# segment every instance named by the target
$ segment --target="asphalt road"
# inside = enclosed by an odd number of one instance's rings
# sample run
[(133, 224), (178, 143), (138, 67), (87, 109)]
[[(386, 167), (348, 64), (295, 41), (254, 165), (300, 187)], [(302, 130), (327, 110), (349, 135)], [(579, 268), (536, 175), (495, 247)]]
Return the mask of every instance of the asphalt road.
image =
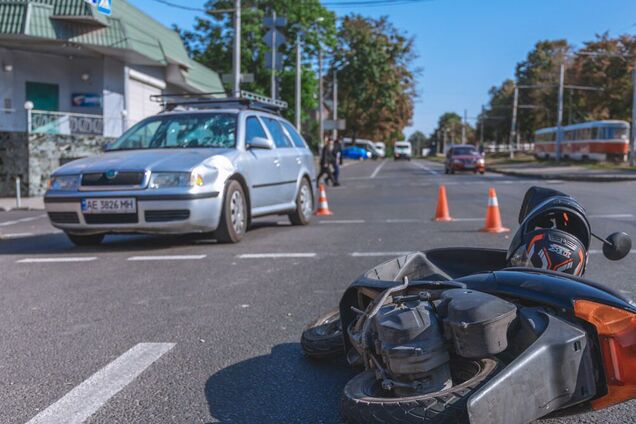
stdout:
[[(519, 207), (526, 188), (539, 182), (495, 175), (443, 175), (439, 164), (424, 161), (355, 163), (343, 169), (343, 187), (328, 189), (329, 204), (335, 214), (305, 227), (291, 227), (284, 216), (259, 219), (240, 245), (219, 245), (202, 237), (110, 236), (100, 248), (77, 248), (48, 224), (42, 212), (0, 212), (0, 423), (71, 422), (86, 417), (89, 423), (338, 423), (338, 401), (344, 384), (354, 373), (342, 363), (317, 363), (302, 358), (298, 341), (304, 325), (318, 314), (336, 306), (341, 292), (349, 282), (367, 269), (402, 252), (449, 246), (508, 247), (510, 234), (492, 235), (479, 232), (486, 209), (488, 187), (496, 187), (504, 224), (514, 230)], [(579, 183), (547, 181), (541, 182), (574, 195), (587, 207), (594, 229), (602, 235), (621, 229), (636, 235), (636, 200), (634, 183)], [(636, 273), (633, 255), (618, 263), (610, 263), (599, 254), (601, 246), (594, 244), (587, 276), (629, 293), (635, 293), (631, 276)], [(635, 422), (636, 403), (632, 402), (605, 411), (551, 422)], [(458, 220), (451, 223), (432, 223), (438, 184), (446, 183), (451, 213)]]

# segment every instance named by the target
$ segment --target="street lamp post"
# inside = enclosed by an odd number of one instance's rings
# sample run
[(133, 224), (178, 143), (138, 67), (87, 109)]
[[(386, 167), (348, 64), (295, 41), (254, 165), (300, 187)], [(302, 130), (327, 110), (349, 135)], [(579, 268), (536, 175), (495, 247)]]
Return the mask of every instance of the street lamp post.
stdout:
[(557, 126), (557, 130), (556, 151), (555, 153), (557, 163), (561, 158), (561, 145), (563, 138), (563, 132), (562, 128), (563, 114), (564, 90), (565, 66), (565, 62), (562, 62), (560, 66), (559, 90), (558, 93), (558, 107)]
[(319, 130), (319, 142), (320, 150), (322, 150), (324, 143), (324, 127), (323, 104), (324, 99), (323, 82), (323, 55), (322, 46), (319, 46), (318, 56), (319, 88), (319, 103), (318, 108)]
[(234, 0), (234, 35), (233, 58), (233, 97), (239, 98), (240, 96), (241, 61), (241, 0)]
[(334, 127), (332, 131), (332, 137), (334, 141), (338, 138), (338, 129), (337, 125), (338, 115), (338, 87), (337, 72), (334, 68), (333, 75), (333, 99), (332, 118), (334, 122)]
[(630, 166), (634, 166), (635, 161), (636, 135), (636, 61), (634, 65), (633, 76), (633, 84), (634, 86), (632, 111), (631, 134), (630, 149), (629, 162)]
[(301, 60), (301, 33), (302, 32), (298, 31), (296, 41), (296, 65), (295, 88), (295, 124), (296, 128), (300, 133), (301, 129), (301, 89), (302, 91), (301, 82), (302, 75)]
[(509, 146), (509, 156), (512, 160), (514, 157), (514, 153), (513, 144), (516, 137), (517, 129), (518, 100), (519, 92), (519, 87), (515, 82), (514, 91), (513, 106), (511, 128)]

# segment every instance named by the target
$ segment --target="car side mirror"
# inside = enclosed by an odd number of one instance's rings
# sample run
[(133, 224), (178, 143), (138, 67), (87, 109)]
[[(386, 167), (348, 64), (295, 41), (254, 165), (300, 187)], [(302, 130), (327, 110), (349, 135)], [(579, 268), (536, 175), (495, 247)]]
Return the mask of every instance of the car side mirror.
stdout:
[(603, 253), (606, 258), (613, 261), (617, 261), (622, 259), (627, 256), (630, 252), (632, 247), (632, 242), (631, 238), (627, 233), (623, 232), (617, 232), (612, 234), (607, 237), (607, 243), (603, 243)]
[(247, 144), (248, 148), (261, 149), (266, 149), (270, 150), (274, 148), (274, 145), (272, 141), (266, 138), (260, 137), (254, 137)]

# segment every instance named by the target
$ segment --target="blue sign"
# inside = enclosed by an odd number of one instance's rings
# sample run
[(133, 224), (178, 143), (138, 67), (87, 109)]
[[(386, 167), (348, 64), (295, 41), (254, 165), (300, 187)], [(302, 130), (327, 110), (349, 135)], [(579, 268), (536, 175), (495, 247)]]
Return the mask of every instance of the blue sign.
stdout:
[(98, 7), (97, 8), (98, 12), (99, 12), (106, 15), (111, 15), (112, 7), (112, 0), (84, 0), (84, 1)]
[(72, 102), (72, 106), (77, 107), (83, 107), (100, 108), (102, 105), (102, 98), (100, 94), (92, 93), (74, 93), (71, 100)]

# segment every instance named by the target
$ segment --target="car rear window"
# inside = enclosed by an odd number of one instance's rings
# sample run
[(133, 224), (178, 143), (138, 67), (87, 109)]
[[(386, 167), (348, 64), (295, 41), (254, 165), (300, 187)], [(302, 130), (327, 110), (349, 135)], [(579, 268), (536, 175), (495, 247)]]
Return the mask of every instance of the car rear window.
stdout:
[(282, 124), (287, 131), (288, 134), (291, 138), (295, 146), (299, 148), (307, 148), (307, 146), (302, 137), (296, 130), (292, 125), (287, 122), (283, 121)]
[(292, 143), (290, 139), (286, 136), (284, 131), (279, 121), (275, 119), (271, 118), (263, 118), (274, 140), (276, 147), (281, 148), (288, 148), (292, 147)]

